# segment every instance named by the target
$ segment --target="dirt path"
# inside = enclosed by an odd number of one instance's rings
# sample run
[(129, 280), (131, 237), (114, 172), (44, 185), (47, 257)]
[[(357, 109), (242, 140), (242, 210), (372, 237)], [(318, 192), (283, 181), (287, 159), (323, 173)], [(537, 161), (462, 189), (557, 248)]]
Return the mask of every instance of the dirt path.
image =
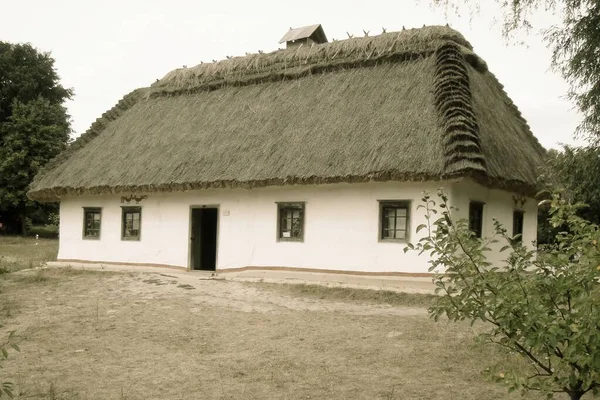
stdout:
[[(381, 315), (394, 316), (425, 315), (425, 309), (372, 304), (364, 305), (353, 303), (330, 301), (322, 301), (318, 299), (284, 296), (276, 292), (259, 290), (256, 286), (238, 282), (207, 279), (189, 274), (146, 273), (134, 275), (123, 290), (131, 291), (148, 299), (156, 299), (164, 296), (171, 297), (175, 296), (188, 298), (191, 304), (204, 304), (228, 308), (236, 311), (270, 313), (277, 314), (294, 311), (339, 312), (354, 315)], [(159, 289), (148, 291), (148, 284), (159, 286)]]

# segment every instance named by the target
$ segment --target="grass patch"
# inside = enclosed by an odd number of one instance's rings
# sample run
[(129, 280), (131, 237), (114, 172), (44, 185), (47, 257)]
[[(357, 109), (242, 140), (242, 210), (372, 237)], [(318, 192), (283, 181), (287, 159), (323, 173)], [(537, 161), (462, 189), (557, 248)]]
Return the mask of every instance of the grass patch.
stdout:
[(195, 290), (195, 287), (191, 285), (187, 284), (180, 284), (176, 287), (188, 290)]
[(0, 307), (0, 315), (2, 319), (14, 317), (18, 308), (19, 308), (19, 303), (15, 300), (12, 298), (2, 297)]
[(53, 268), (48, 268), (44, 270), (53, 276), (67, 276), (90, 275), (101, 275), (105, 276), (117, 274), (127, 274), (122, 272), (116, 271), (109, 271), (97, 269), (93, 269), (75, 268), (68, 266), (67, 267)]
[(56, 260), (58, 249), (58, 240), (54, 239), (36, 239), (31, 237), (9, 236), (0, 236), (0, 260), (7, 262), (22, 262), (36, 264), (45, 263), (43, 262)]
[(419, 307), (429, 307), (436, 296), (428, 294), (419, 294), (399, 292), (388, 290), (380, 290), (353, 288), (337, 287), (332, 287), (314, 284), (257, 283), (249, 283), (260, 289), (264, 289), (278, 292), (284, 294), (331, 300), (362, 302), (385, 304), (396, 306)]
[(15, 272), (25, 269), (30, 269), (40, 265), (39, 263), (34, 264), (32, 261), (21, 261), (9, 259), (0, 256), (0, 276), (6, 275)]
[(32, 226), (28, 232), (28, 236), (35, 237), (36, 233), (41, 238), (57, 239), (58, 235), (58, 226), (54, 225), (44, 225), (42, 226)]
[(20, 272), (7, 275), (8, 279), (14, 282), (22, 284), (37, 284), (46, 283), (55, 279), (63, 277), (67, 277), (83, 275), (110, 275), (117, 274), (120, 272), (83, 269), (77, 269), (69, 267), (65, 267), (63, 268), (46, 268)]
[(39, 269), (31, 273), (28, 271), (23, 273), (15, 274), (11, 275), (11, 280), (19, 283), (26, 284), (37, 284), (47, 282), (50, 278), (43, 269)]
[(167, 285), (167, 282), (161, 280), (156, 278), (150, 278), (142, 281), (143, 282), (149, 284), (154, 284), (158, 286)]
[[(486, 366), (505, 361), (504, 355), (493, 348), (475, 343), (472, 338), (483, 327), (460, 323), (434, 323), (423, 310), (407, 310), (359, 304), (355, 301), (371, 301), (410, 304), (424, 297), (379, 291), (291, 285), (255, 285), (264, 290), (248, 290), (249, 286), (236, 282), (194, 281), (195, 290), (180, 290), (177, 294), (143, 282), (139, 274), (120, 274), (117, 280), (100, 271), (49, 268), (43, 271), (51, 281), (42, 286), (17, 284), (7, 285), (2, 296), (18, 302), (18, 307), (7, 328), (16, 329), (23, 352), (4, 364), (2, 375), (13, 378), (19, 398), (52, 399), (109, 399), (182, 398), (182, 393), (194, 393), (195, 398), (236, 399), (283, 398), (344, 400), (357, 398), (372, 399), (409, 399), (518, 400), (520, 395), (506, 393), (506, 388), (486, 382), (480, 373)], [(332, 294), (356, 300), (335, 302), (315, 301), (306, 309), (290, 293)], [(35, 275), (34, 271), (24, 271), (7, 277), (25, 274)]]

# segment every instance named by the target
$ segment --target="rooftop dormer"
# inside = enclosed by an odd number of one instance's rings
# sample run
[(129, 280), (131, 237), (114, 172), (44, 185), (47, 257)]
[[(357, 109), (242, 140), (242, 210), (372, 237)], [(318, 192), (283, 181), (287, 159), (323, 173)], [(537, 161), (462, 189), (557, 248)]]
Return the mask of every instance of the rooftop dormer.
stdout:
[(321, 24), (313, 25), (291, 29), (280, 39), (279, 43), (285, 42), (287, 49), (298, 47), (302, 45), (309, 46), (316, 44), (328, 43), (328, 41)]

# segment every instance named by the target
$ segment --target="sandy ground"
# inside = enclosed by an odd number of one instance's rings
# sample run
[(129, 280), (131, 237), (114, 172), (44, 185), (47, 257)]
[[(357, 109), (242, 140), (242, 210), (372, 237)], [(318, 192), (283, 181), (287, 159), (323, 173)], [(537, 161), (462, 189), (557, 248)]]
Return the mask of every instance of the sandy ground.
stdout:
[(7, 326), (1, 331), (17, 330), (22, 353), (13, 353), (0, 372), (0, 377), (11, 378), (16, 384), (15, 391), (21, 398), (78, 399), (507, 399), (506, 389), (484, 381), (480, 373), (484, 363), (495, 356), (491, 349), (474, 345), (472, 328), (462, 324), (434, 323), (427, 318), (425, 309), (290, 296), (254, 284), (206, 279), (192, 274), (102, 272), (52, 269), (41, 272), (23, 272), (6, 275), (0, 282), (1, 317)]

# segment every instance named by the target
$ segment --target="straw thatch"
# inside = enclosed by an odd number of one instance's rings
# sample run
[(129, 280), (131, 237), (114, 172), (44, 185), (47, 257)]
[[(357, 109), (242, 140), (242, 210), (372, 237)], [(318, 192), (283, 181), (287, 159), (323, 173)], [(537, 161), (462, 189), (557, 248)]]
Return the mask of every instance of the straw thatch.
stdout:
[(533, 193), (536, 183), (536, 171), (545, 153), (512, 103), (484, 62), (473, 53), (470, 44), (457, 32), (447, 27), (428, 27), (263, 54), (255, 54), (173, 71), (150, 87), (136, 90), (105, 114), (64, 153), (48, 164), (31, 185), (29, 197), (42, 201), (52, 201), (66, 195), (187, 190), (220, 187), (252, 187), (274, 185), (397, 180), (436, 180), (469, 175), (487, 186), (508, 188), (523, 193)]

